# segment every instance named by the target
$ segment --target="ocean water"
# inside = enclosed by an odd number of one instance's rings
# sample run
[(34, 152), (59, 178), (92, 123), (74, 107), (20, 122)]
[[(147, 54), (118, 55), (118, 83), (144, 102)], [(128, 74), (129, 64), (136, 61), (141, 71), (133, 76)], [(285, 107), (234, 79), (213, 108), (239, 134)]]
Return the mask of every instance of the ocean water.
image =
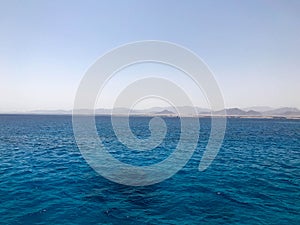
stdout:
[[(72, 116), (0, 115), (0, 224), (291, 224), (300, 225), (300, 120), (264, 119), (228, 119), (226, 135), (220, 152), (210, 167), (204, 172), (198, 171), (198, 165), (205, 148), (210, 133), (210, 119), (200, 119), (201, 128), (199, 142), (194, 154), (186, 166), (171, 178), (154, 185), (142, 187), (133, 187), (117, 184), (107, 180), (96, 173), (85, 161), (76, 145), (72, 130)], [(166, 158), (175, 149), (180, 133), (180, 124), (178, 118), (165, 118), (168, 129), (164, 142), (151, 152), (138, 153), (127, 148), (119, 143), (113, 132), (109, 117), (96, 117), (99, 134), (106, 139), (105, 145), (113, 156), (124, 162), (139, 165), (150, 165)], [(130, 120), (131, 128), (136, 135), (142, 138), (151, 135), (147, 127), (150, 118), (137, 117)]]

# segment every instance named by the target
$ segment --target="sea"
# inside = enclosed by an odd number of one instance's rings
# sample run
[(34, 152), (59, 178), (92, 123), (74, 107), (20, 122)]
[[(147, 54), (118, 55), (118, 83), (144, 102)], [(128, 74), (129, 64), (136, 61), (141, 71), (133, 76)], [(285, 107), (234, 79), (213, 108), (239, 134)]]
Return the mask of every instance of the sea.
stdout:
[[(94, 171), (83, 157), (75, 141), (72, 126), (72, 117), (68, 115), (0, 115), (0, 224), (19, 225), (48, 224), (80, 224), (84, 225), (93, 224), (203, 224), (211, 225), (218, 224), (277, 224), (300, 225), (300, 120), (279, 119), (262, 119), (228, 118), (225, 136), (221, 149), (212, 164), (204, 171), (199, 171), (198, 166), (207, 144), (210, 133), (211, 118), (200, 118), (199, 140), (196, 149), (187, 164), (173, 176), (159, 183), (147, 186), (128, 186), (112, 182)], [(175, 149), (180, 136), (180, 118), (165, 117), (167, 132), (164, 141), (152, 151), (133, 151), (120, 142), (114, 133), (109, 116), (96, 116), (97, 133), (106, 140), (104, 144), (112, 156), (125, 163), (140, 166), (151, 165), (166, 159)], [(148, 128), (150, 117), (130, 117), (130, 127), (132, 132), (140, 138), (147, 138), (151, 134)]]

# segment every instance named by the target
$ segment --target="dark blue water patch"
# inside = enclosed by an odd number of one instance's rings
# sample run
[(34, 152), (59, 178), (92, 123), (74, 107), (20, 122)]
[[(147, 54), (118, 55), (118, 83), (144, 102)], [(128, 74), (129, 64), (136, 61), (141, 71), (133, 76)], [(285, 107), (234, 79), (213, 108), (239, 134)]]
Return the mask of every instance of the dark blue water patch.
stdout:
[[(70, 116), (0, 115), (0, 224), (296, 224), (300, 224), (300, 120), (262, 119), (229, 119), (224, 142), (217, 157), (209, 168), (203, 172), (198, 172), (198, 165), (206, 146), (210, 131), (210, 119), (200, 119), (201, 129), (197, 148), (193, 156), (186, 166), (171, 178), (155, 185), (144, 187), (130, 187), (113, 183), (100, 176), (86, 163), (76, 145), (72, 130), (72, 121)], [(108, 138), (106, 145), (113, 154), (116, 149), (131, 156), (132, 150), (121, 148), (111, 128), (107, 117), (96, 117), (99, 134)], [(150, 118), (132, 118), (130, 124), (134, 133), (143, 138), (150, 134), (146, 128)], [(171, 153), (178, 140), (178, 134), (169, 129), (163, 146)], [(174, 118), (166, 121), (167, 125), (175, 131), (179, 128), (178, 120)], [(157, 159), (139, 155), (138, 161), (144, 157), (144, 163), (155, 163)], [(128, 163), (135, 162), (136, 157), (119, 157)]]
[[(116, 158), (120, 161), (126, 163), (138, 166), (145, 166), (154, 164), (160, 162), (164, 160), (175, 150), (179, 140), (180, 136), (180, 119), (167, 117), (163, 118), (166, 124), (167, 128), (167, 132), (164, 141), (160, 145), (155, 148), (147, 150), (141, 151), (138, 149), (131, 149), (119, 141), (115, 134), (111, 121), (111, 117), (96, 117), (97, 125), (97, 130), (103, 144), (107, 150), (112, 156)], [(132, 132), (137, 138), (141, 139), (145, 139), (150, 137), (151, 133), (149, 129), (149, 124), (152, 117), (130, 117), (129, 122)], [(120, 117), (116, 120), (122, 121), (126, 120), (123, 117)]]

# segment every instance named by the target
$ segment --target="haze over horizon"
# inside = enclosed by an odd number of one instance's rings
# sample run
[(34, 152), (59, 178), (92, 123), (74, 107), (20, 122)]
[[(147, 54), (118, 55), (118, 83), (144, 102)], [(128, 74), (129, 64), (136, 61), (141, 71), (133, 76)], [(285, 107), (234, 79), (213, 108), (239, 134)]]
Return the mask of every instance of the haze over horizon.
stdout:
[[(101, 1), (76, 2), (70, 1), (12, 1), (0, 2), (0, 112), (40, 110), (68, 110), (72, 108), (76, 91), (80, 81), (91, 64), (101, 56), (112, 49), (125, 43), (143, 40), (160, 40), (173, 42), (186, 47), (195, 52), (211, 69), (223, 94), (226, 108), (243, 108), (255, 106), (284, 107), (296, 107), (300, 109), (299, 87), (300, 79), (300, 1), (220, 1), (216, 2), (204, 1), (177, 2), (171, 1), (113, 1), (109, 2)], [(113, 100), (117, 95), (121, 84), (129, 83), (132, 79), (149, 74), (162, 76), (175, 82), (185, 88), (197, 106), (207, 108), (208, 104), (204, 95), (177, 71), (160, 65), (135, 66), (121, 71), (106, 89), (97, 107), (111, 108)], [(163, 104), (162, 102), (149, 100), (138, 107), (149, 108)]]

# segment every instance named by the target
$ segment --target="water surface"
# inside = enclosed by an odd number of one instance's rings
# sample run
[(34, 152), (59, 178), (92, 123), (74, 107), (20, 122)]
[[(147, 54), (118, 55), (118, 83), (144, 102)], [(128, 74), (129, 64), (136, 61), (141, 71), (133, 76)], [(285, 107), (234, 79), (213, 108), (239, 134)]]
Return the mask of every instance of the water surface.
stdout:
[[(72, 130), (71, 116), (7, 115), (0, 115), (0, 224), (296, 224), (300, 224), (300, 120), (264, 119), (228, 119), (227, 129), (223, 145), (216, 159), (205, 172), (198, 172), (198, 165), (209, 137), (210, 119), (200, 119), (201, 129), (198, 146), (193, 156), (186, 166), (173, 177), (161, 183), (145, 187), (128, 187), (111, 182), (98, 175), (83, 159), (75, 143)], [(97, 117), (96, 121), (100, 136), (105, 139), (105, 145), (113, 156), (127, 163), (138, 165), (149, 165), (165, 159), (175, 149), (180, 133), (180, 124), (177, 118), (165, 118), (168, 129), (165, 141), (158, 147), (142, 154), (137, 151), (128, 149), (118, 141), (113, 132), (109, 117)], [(147, 128), (149, 117), (132, 118), (130, 122), (133, 132), (142, 139), (151, 134)]]

